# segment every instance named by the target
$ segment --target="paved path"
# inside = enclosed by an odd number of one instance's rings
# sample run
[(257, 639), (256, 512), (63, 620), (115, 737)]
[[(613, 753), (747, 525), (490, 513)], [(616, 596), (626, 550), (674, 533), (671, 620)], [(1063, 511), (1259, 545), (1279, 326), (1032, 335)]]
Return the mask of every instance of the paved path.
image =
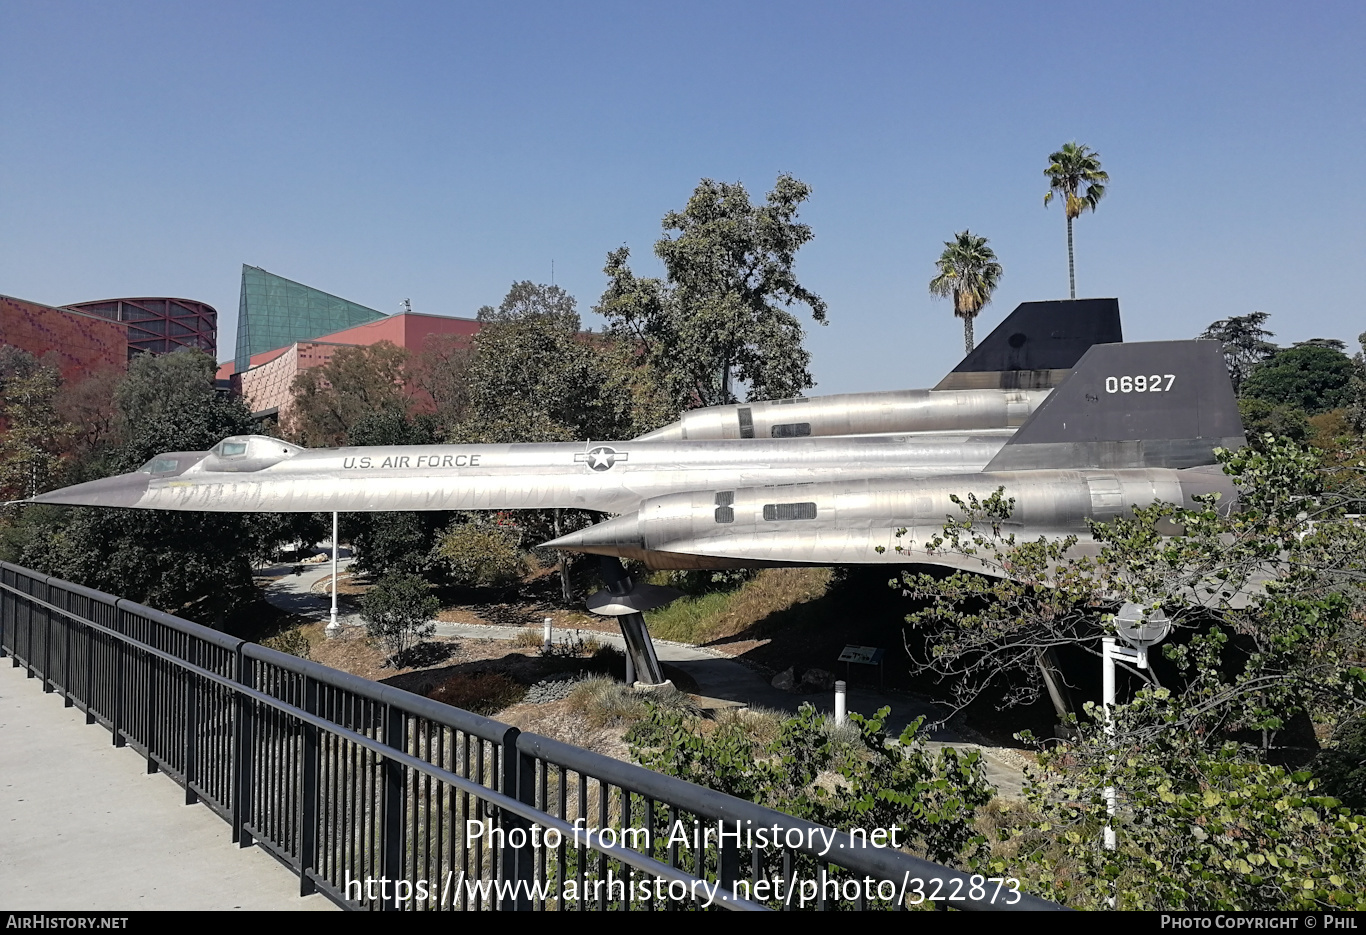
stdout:
[[(699, 695), (753, 707), (795, 712), (806, 701), (825, 713), (833, 713), (833, 692), (802, 695), (774, 688), (768, 680), (735, 659), (713, 650), (655, 639), (656, 651), (661, 661), (680, 668), (696, 681)], [(330, 610), (330, 596), (310, 590), (330, 573), (330, 563), (306, 567), (301, 575), (290, 574), (273, 582), (265, 595), (272, 605), (325, 620)], [(848, 710), (870, 716), (885, 705), (892, 708), (887, 722), (889, 735), (897, 736), (909, 722), (923, 715), (930, 722), (947, 716), (948, 708), (898, 694), (855, 688), (848, 695)], [(984, 756), (989, 780), (1006, 796), (1017, 796), (1024, 780), (1018, 762), (1010, 753), (969, 743), (953, 731), (941, 728), (925, 736), (930, 747), (952, 746), (960, 750), (980, 750)], [(525, 631), (524, 627), (436, 622), (436, 636), (459, 638), (512, 640)], [(596, 631), (578, 631), (624, 652), (624, 640), (619, 633)], [(357, 614), (339, 618), (343, 625), (362, 626)], [(571, 639), (575, 631), (555, 630), (556, 641)], [(344, 571), (351, 559), (341, 557), (338, 568)]]
[[(330, 615), (331, 592), (313, 590), (314, 585), (331, 575), (331, 560), (315, 564), (288, 564), (255, 569), (255, 575), (281, 575), (265, 585), (264, 596), (269, 603), (290, 613), (326, 620)], [(347, 614), (348, 605), (343, 601), (339, 608), (342, 615), (340, 622), (360, 625), (358, 614)], [(345, 574), (352, 560), (349, 556), (349, 550), (344, 547), (338, 560), (339, 574)], [(298, 576), (292, 573), (296, 567), (302, 569)]]
[(229, 825), (203, 805), (183, 806), (183, 790), (163, 774), (146, 775), (145, 760), (128, 748), (113, 748), (108, 730), (84, 723), (84, 715), (74, 708), (64, 708), (60, 694), (43, 694), (39, 679), (28, 680), (8, 657), (0, 660), (0, 905), (7, 910), (329, 910), (337, 907), (321, 895), (298, 897), (298, 878), (259, 847), (241, 849), (232, 843)]

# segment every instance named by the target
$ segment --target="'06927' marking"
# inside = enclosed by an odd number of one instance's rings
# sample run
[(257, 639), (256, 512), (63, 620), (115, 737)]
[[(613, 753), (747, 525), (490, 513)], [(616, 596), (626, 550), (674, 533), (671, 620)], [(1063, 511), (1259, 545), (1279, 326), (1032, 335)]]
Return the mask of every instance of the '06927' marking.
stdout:
[(1171, 390), (1175, 380), (1175, 374), (1150, 374), (1152, 375), (1120, 376), (1106, 376), (1105, 385), (1107, 393), (1125, 393), (1166, 392)]

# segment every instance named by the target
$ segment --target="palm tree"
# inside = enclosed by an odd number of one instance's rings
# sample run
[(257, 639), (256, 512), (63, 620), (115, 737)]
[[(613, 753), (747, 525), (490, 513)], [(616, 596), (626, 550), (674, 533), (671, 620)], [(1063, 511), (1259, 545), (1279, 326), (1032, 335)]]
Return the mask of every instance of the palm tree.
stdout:
[(1044, 173), (1050, 179), (1050, 191), (1045, 195), (1044, 204), (1048, 205), (1056, 192), (1065, 194), (1065, 213), (1067, 225), (1070, 297), (1076, 299), (1074, 267), (1072, 222), (1086, 209), (1093, 210), (1104, 195), (1109, 178), (1107, 173), (1101, 170), (1098, 154), (1090, 150), (1088, 146), (1071, 142), (1049, 156), (1050, 164)]
[(984, 237), (978, 237), (965, 230), (955, 235), (955, 240), (945, 242), (945, 249), (936, 264), (939, 274), (929, 284), (930, 294), (940, 297), (953, 297), (955, 314), (964, 320), (965, 350), (970, 353), (974, 346), (973, 319), (989, 302), (1003, 273), (1003, 269)]

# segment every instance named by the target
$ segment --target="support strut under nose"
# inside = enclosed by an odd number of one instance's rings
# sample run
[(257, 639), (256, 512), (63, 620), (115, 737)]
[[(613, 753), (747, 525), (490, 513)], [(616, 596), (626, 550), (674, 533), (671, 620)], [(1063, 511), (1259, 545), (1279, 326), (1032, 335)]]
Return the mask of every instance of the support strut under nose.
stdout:
[(611, 556), (600, 556), (600, 573), (607, 587), (588, 598), (588, 609), (595, 613), (615, 617), (622, 632), (629, 662), (635, 673), (636, 685), (643, 687), (658, 687), (669, 684), (665, 678), (643, 616), (643, 611), (665, 605), (680, 596), (680, 592), (670, 588), (634, 583), (618, 558)]

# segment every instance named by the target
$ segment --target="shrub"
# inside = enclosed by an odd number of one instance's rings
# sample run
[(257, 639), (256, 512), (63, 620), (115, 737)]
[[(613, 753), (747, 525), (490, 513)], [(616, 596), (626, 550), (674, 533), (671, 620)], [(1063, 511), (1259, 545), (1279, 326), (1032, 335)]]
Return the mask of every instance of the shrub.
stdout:
[(985, 843), (974, 827), (977, 810), (990, 800), (994, 791), (985, 778), (985, 768), (977, 751), (961, 754), (949, 747), (930, 754), (917, 737), (923, 718), (907, 726), (895, 743), (884, 731), (885, 707), (869, 720), (852, 713), (850, 719), (858, 733), (856, 740), (843, 728), (831, 729), (810, 704), (804, 704), (796, 715), (782, 720), (776, 739), (762, 743), (742, 715), (728, 716), (712, 725), (678, 707), (650, 703), (649, 714), (626, 734), (633, 757), (647, 767), (831, 827), (899, 828), (900, 838), (933, 861), (976, 860)]
[(512, 586), (520, 580), (523, 569), (523, 559), (517, 535), (507, 528), (470, 522), (452, 524), (441, 536), (436, 551), (455, 584), (468, 587), (491, 588), (504, 588)]
[(269, 648), (305, 659), (311, 659), (310, 645), (307, 639), (297, 627), (282, 632), (276, 635), (263, 640), (261, 645)]
[(394, 574), (382, 579), (361, 598), (362, 618), (366, 622), (368, 634), (382, 644), (392, 657), (399, 656), (415, 643), (432, 635), (435, 631), (433, 617), (441, 605), (439, 600), (429, 593), (429, 584), (419, 576), (408, 574)]

